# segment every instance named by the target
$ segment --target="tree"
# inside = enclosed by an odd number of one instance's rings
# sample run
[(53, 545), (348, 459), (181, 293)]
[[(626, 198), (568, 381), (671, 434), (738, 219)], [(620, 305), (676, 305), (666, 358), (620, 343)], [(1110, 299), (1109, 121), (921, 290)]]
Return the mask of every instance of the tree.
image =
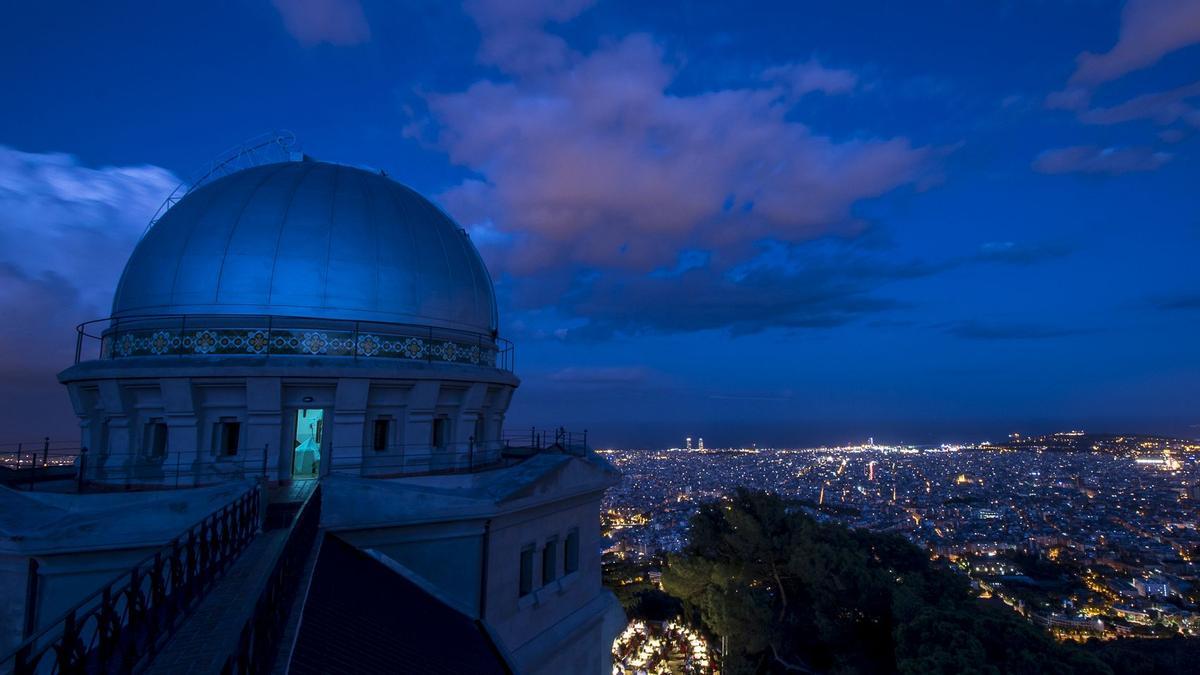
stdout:
[(725, 670), (731, 673), (861, 673), (884, 672), (917, 673), (1108, 673), (1105, 664), (1081, 650), (1057, 644), (1012, 612), (985, 606), (971, 595), (962, 576), (932, 566), (924, 553), (902, 538), (816, 522), (795, 504), (771, 494), (740, 489), (728, 498), (703, 505), (690, 524), (689, 545), (678, 555), (671, 556), (663, 575), (664, 588), (684, 601), (685, 609), (711, 633), (726, 639)]

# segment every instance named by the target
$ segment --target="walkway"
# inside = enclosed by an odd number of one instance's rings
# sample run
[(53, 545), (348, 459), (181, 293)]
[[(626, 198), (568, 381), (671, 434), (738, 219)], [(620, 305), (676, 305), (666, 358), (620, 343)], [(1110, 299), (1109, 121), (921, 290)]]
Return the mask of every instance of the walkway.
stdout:
[(290, 526), (300, 506), (316, 486), (317, 480), (306, 480), (269, 488), (265, 530), (257, 536), (178, 629), (150, 664), (146, 672), (166, 674), (219, 674), (227, 659), (235, 651), (242, 628), (253, 615), (256, 601), (262, 594), (286, 542)]

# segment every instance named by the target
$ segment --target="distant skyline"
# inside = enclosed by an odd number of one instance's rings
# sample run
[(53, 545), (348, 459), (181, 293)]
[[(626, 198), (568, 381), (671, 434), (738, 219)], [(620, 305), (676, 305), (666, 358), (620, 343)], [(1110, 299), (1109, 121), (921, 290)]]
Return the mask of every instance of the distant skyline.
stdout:
[(291, 129), (308, 155), (378, 169), (437, 201), (469, 231), (496, 280), (503, 336), (515, 342), (519, 387), (507, 420), (510, 434), (535, 425), (587, 429), (597, 445), (663, 447), (703, 435), (708, 445), (971, 441), (1073, 428), (1200, 437), (1200, 155), (1200, 0), (973, 3), (644, 3), (578, 0), (474, 0), (461, 6), (429, 0), (267, 0), (216, 4), (43, 2), (13, 5), (0, 24), (0, 302), (0, 442), (77, 438), (76, 422), (56, 374), (73, 358), (75, 323), (105, 316), (124, 260), (164, 196), (226, 148), (270, 129)]

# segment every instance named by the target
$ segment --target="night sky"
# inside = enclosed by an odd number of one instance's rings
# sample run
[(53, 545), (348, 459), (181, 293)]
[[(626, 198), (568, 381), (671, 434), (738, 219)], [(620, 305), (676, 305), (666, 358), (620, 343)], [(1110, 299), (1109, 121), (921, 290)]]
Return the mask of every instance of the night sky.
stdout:
[(1200, 1), (718, 3), (515, 0), (472, 1), (292, 0), (187, 3), (45, 2), (7, 3), (0, 31), (0, 441), (78, 438), (65, 390), (54, 376), (72, 360), (74, 323), (105, 316), (124, 260), (164, 195), (226, 149), (270, 129), (287, 129), (317, 159), (377, 168), (434, 199), (469, 230), (495, 277), (504, 336), (516, 342), (519, 387), (509, 417), (510, 431), (532, 424), (588, 428), (599, 445), (667, 445), (703, 435), (707, 445), (976, 440), (1065, 428), (1200, 436)]

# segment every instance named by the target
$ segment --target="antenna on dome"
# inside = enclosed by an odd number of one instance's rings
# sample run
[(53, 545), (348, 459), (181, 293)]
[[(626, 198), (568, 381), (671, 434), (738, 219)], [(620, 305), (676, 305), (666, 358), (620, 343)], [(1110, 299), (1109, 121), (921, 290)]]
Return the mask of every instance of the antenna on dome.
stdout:
[(298, 148), (296, 137), (292, 132), (284, 130), (276, 130), (256, 136), (218, 155), (195, 174), (192, 180), (179, 184), (166, 198), (155, 212), (143, 232), (141, 238), (155, 225), (168, 210), (189, 193), (208, 183), (241, 170), (266, 164), (290, 161), (304, 161), (308, 159)]

